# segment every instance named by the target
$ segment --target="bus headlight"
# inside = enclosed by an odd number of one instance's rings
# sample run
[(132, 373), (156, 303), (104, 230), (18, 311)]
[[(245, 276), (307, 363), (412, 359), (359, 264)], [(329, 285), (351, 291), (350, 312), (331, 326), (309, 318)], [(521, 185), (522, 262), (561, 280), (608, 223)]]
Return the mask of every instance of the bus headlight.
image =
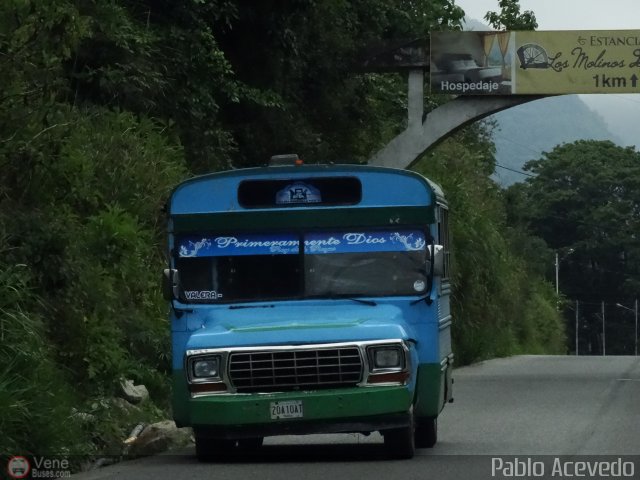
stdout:
[(374, 346), (369, 348), (369, 354), (371, 369), (372, 371), (383, 370), (403, 370), (405, 367), (405, 355), (404, 351), (400, 345), (386, 345), (382, 346)]
[(214, 356), (199, 357), (191, 360), (191, 374), (193, 379), (201, 379), (220, 380), (221, 376), (220, 372), (221, 360), (220, 356)]

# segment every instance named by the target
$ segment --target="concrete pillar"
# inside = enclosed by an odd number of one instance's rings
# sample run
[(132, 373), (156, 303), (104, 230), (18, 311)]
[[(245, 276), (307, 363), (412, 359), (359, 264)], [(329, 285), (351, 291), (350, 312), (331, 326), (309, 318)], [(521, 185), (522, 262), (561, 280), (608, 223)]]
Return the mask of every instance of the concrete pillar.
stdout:
[(409, 70), (408, 79), (408, 129), (413, 131), (421, 129), (422, 125), (422, 119), (424, 111), (424, 71), (420, 69)]

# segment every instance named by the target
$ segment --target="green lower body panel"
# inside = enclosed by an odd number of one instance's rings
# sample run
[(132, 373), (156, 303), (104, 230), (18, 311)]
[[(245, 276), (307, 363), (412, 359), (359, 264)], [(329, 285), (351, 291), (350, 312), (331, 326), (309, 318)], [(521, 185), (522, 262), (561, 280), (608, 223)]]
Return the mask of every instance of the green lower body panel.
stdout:
[(416, 403), (414, 411), (417, 417), (427, 417), (432, 418), (437, 416), (444, 407), (445, 398), (450, 398), (452, 361), (444, 365), (438, 364), (420, 364), (418, 371), (416, 393)]
[[(174, 417), (179, 426), (192, 426), (200, 429), (220, 432), (245, 431), (256, 428), (269, 435), (274, 434), (349, 431), (370, 431), (394, 427), (406, 421), (415, 393), (406, 386), (379, 386), (297, 392), (258, 394), (217, 394), (192, 398), (188, 392), (182, 375), (176, 372), (174, 380)], [(302, 412), (299, 418), (272, 419), (272, 403), (285, 401), (302, 401)]]
[(178, 427), (189, 426), (189, 393), (184, 372), (182, 371), (173, 371), (172, 378), (172, 411), (174, 420)]

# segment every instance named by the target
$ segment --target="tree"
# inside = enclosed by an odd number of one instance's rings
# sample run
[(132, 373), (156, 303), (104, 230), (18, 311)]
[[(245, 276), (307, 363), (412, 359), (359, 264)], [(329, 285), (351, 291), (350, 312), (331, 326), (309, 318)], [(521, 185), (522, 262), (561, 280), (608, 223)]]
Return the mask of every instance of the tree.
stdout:
[(627, 296), (633, 298), (640, 290), (640, 239), (637, 233), (640, 229), (640, 154), (632, 147), (622, 148), (608, 141), (590, 141), (583, 140), (568, 144), (563, 144), (541, 158), (527, 163), (524, 168), (534, 173), (536, 177), (527, 179), (524, 186), (514, 186), (508, 191), (511, 222), (523, 224), (533, 233), (542, 237), (551, 248), (560, 252), (573, 251), (563, 262), (561, 282), (563, 291), (572, 298), (616, 302)]
[(538, 26), (535, 15), (532, 11), (527, 10), (521, 13), (520, 9), (519, 0), (499, 0), (500, 13), (489, 11), (484, 17), (495, 30), (535, 30)]
[(272, 153), (295, 152), (304, 155), (305, 160), (312, 162), (342, 161), (363, 162), (402, 129), (406, 116), (406, 85), (400, 75), (388, 74), (361, 73), (358, 61), (360, 51), (372, 42), (400, 38), (422, 38), (432, 28), (459, 28), (463, 12), (449, 0), (387, 2), (382, 0), (302, 2), (283, 2), (269, 0), (258, 2), (238, 2), (237, 16), (232, 28), (219, 28), (214, 32), (239, 81), (261, 91), (271, 92), (278, 99), (277, 104), (266, 105), (244, 102), (226, 105), (222, 112), (223, 121), (241, 148), (233, 159), (236, 166), (262, 164)]

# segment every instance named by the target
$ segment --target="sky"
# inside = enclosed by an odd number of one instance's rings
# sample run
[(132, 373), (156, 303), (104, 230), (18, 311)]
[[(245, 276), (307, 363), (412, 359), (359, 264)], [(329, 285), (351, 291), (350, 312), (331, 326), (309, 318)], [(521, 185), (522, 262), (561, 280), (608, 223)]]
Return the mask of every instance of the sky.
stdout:
[[(539, 30), (640, 30), (640, 0), (519, 0), (521, 11), (530, 10), (535, 14)], [(635, 144), (640, 150), (640, 94), (621, 95), (617, 94), (580, 95), (581, 99), (593, 110), (597, 111), (605, 120), (613, 132), (618, 133), (629, 145)], [(499, 11), (498, 0), (455, 0), (455, 4), (463, 9), (468, 17), (487, 23), (482, 19), (488, 11)]]
[[(519, 0), (521, 11), (530, 10), (534, 12), (538, 23), (538, 30), (577, 30), (640, 29), (640, 1), (636, 0)], [(462, 8), (469, 17), (482, 20), (487, 11), (499, 11), (498, 0), (455, 0), (455, 4)]]

